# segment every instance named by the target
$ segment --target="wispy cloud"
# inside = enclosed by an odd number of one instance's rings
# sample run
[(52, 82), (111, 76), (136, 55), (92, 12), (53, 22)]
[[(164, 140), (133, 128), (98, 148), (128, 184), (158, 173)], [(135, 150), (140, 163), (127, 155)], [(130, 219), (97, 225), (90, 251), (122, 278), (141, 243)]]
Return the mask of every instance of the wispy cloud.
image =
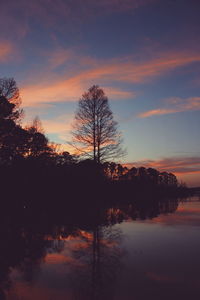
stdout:
[(49, 85), (41, 84), (37, 84), (26, 86), (21, 89), (21, 93), (23, 101), (23, 103), (22, 103), (24, 107), (39, 106), (37, 105), (52, 103), (70, 101), (77, 101), (82, 93), (83, 91), (82, 87), (79, 81), (75, 79), (77, 78), (73, 78), (71, 79), (63, 80), (52, 82), (49, 83)]
[(42, 125), (44, 129), (45, 133), (50, 134), (57, 134), (60, 139), (66, 141), (67, 137), (67, 136), (71, 130), (71, 126), (73, 118), (73, 115), (71, 114), (65, 114), (58, 116), (55, 118), (49, 119), (45, 119), (42, 121)]
[(56, 116), (49, 118), (45, 118), (48, 116), (43, 112), (45, 111), (40, 110), (40, 112), (37, 108), (37, 111), (29, 111), (29, 113), (23, 121), (23, 127), (30, 126), (32, 123), (35, 116), (38, 116), (41, 121), (41, 126), (45, 134), (47, 134), (50, 138), (50, 142), (51, 140), (52, 135), (55, 137), (57, 142), (62, 144), (68, 142), (66, 141), (70, 139), (70, 133), (72, 129), (72, 122), (74, 118), (74, 114), (70, 113), (60, 114)]
[(60, 66), (61, 66), (71, 59), (73, 58), (73, 52), (71, 50), (67, 49), (60, 48), (55, 51), (50, 53), (49, 57), (48, 62), (50, 65), (52, 69), (54, 69)]
[(71, 129), (71, 128), (70, 124), (65, 122), (66, 121), (54, 120), (43, 120), (42, 124), (43, 124), (44, 129), (45, 133), (50, 134), (56, 134), (64, 136), (64, 134), (67, 134)]
[(155, 160), (141, 160), (136, 162), (132, 162), (123, 164), (129, 168), (133, 167), (139, 167), (143, 166), (147, 168), (151, 167), (156, 169), (162, 172), (166, 171), (167, 172), (172, 173), (176, 175), (179, 181), (184, 182), (186, 182), (188, 186), (200, 186), (200, 156), (195, 156), (197, 157), (176, 157), (166, 158)]
[(106, 94), (107, 95), (112, 99), (117, 99), (115, 100), (120, 99), (118, 100), (123, 99), (128, 99), (132, 98), (131, 99), (135, 98), (137, 94), (136, 92), (128, 91), (123, 90), (118, 88), (112, 87), (105, 87), (104, 90)]
[(148, 117), (161, 115), (170, 114), (181, 112), (190, 111), (200, 110), (200, 97), (196, 97), (182, 98), (174, 97), (176, 98), (170, 98), (165, 101), (167, 105), (165, 108), (160, 108), (147, 111), (139, 114), (138, 117), (141, 118), (146, 118)]
[(197, 157), (177, 157), (165, 158), (157, 160), (143, 160), (126, 164), (129, 167), (134, 166), (138, 167), (142, 166), (155, 168), (161, 171), (165, 171), (170, 172), (177, 174), (188, 174), (199, 173), (200, 175), (200, 156), (195, 156)]
[[(81, 96), (85, 90), (89, 88), (89, 86), (97, 82), (97, 77), (95, 82), (89, 74), (90, 80), (87, 76), (87, 71), (77, 75), (71, 78), (65, 80), (63, 77), (60, 81), (56, 80), (48, 85), (38, 84), (22, 87), (21, 92), (24, 107), (39, 106), (46, 103), (46, 104), (60, 102), (64, 102), (71, 101), (69, 102), (77, 101)], [(107, 95), (111, 100), (116, 99), (127, 99), (134, 98), (136, 94), (135, 92), (127, 91), (119, 88), (111, 87), (106, 87), (106, 85), (104, 89)]]
[(87, 21), (99, 15), (103, 15), (121, 11), (128, 11), (137, 9), (139, 7), (155, 1), (156, 0), (104, 0), (100, 1), (96, 0), (75, 0), (71, 1), (61, 0), (36, 0), (32, 1), (22, 0), (14, 1), (16, 0), (1, 0), (0, 21), (1, 32), (6, 35), (10, 33), (17, 38), (23, 38), (32, 31), (32, 20), (34, 17), (35, 23), (39, 24), (45, 28), (49, 27), (54, 31), (58, 30), (61, 31), (71, 31), (73, 27), (79, 26), (80, 27), (83, 21)]
[(1, 63), (5, 62), (9, 60), (11, 55), (13, 52), (13, 47), (11, 43), (7, 42), (0, 42), (0, 63)]
[[(35, 84), (27, 84), (22, 87), (23, 106), (34, 106), (43, 103), (73, 101), (80, 97), (83, 91), (91, 85), (97, 83), (106, 88), (107, 85), (108, 95), (113, 99), (127, 99), (136, 97), (134, 92), (114, 87), (113, 83), (130, 83), (137, 84), (150, 81), (156, 77), (164, 74), (178, 67), (195, 62), (200, 62), (200, 55), (180, 53), (172, 53), (158, 54), (157, 57), (148, 61), (138, 62), (134, 57), (113, 59), (109, 60), (97, 60), (74, 53), (68, 50), (60, 50), (48, 57), (49, 68), (45, 67), (42, 76), (35, 74), (32, 80)], [(176, 110), (184, 110), (193, 108), (197, 109), (198, 105), (198, 98), (191, 98), (182, 104), (180, 99), (176, 98), (177, 103), (175, 103), (173, 108), (159, 109), (139, 115), (142, 117), (148, 116), (148, 114), (162, 114)], [(53, 69), (61, 65), (66, 71), (60, 76)], [(65, 65), (66, 60), (73, 58), (70, 65), (70, 71), (67, 71), (69, 67)], [(189, 102), (193, 101), (191, 105)]]

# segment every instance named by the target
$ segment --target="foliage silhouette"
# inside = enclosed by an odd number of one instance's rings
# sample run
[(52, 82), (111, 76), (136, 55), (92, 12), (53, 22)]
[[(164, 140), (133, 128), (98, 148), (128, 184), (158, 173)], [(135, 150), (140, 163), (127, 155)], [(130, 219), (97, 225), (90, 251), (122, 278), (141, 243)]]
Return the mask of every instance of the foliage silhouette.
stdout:
[(60, 153), (54, 145), (49, 143), (48, 139), (45, 135), (39, 118), (35, 118), (32, 124), (23, 128), (20, 123), (23, 111), (19, 108), (20, 100), (19, 91), (14, 80), (3, 78), (0, 82), (0, 174), (2, 199), (10, 199), (2, 201), (2, 206), (18, 209), (26, 208), (32, 210), (39, 208), (43, 211), (52, 210), (56, 206), (58, 199), (62, 208), (65, 204), (71, 201), (80, 205), (94, 205), (98, 202), (102, 204), (115, 202), (132, 201), (136, 198), (145, 198), (146, 195), (154, 197), (165, 197), (169, 195), (176, 195), (187, 192), (187, 188), (179, 186), (175, 175), (165, 172), (160, 172), (154, 169), (142, 167), (129, 169), (125, 166), (111, 161), (103, 161), (114, 155), (121, 153), (120, 136), (117, 130), (117, 123), (113, 120), (113, 116), (108, 104), (108, 100), (103, 91), (98, 86), (94, 86), (85, 93), (79, 102), (79, 109), (76, 115), (78, 125), (75, 137), (87, 132), (90, 140), (92, 159), (82, 159), (65, 151)]

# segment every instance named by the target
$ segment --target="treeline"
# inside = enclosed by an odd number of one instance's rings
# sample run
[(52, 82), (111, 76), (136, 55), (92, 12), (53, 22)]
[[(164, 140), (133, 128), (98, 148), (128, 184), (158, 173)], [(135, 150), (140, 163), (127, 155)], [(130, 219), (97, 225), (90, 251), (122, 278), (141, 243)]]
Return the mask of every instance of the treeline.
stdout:
[(101, 162), (89, 159), (81, 160), (79, 156), (71, 155), (68, 151), (60, 152), (58, 146), (49, 142), (42, 129), (41, 123), (39, 119), (35, 118), (29, 126), (22, 127), (21, 122), (23, 116), (23, 112), (20, 108), (20, 100), (19, 91), (14, 79), (6, 79), (4, 78), (0, 80), (0, 170), (1, 192), (7, 199), (12, 199), (12, 205), (16, 204), (16, 207), (26, 206), (31, 203), (31, 206), (36, 203), (40, 203), (45, 207), (50, 205), (50, 198), (52, 203), (56, 202), (65, 203), (67, 200), (78, 199), (106, 200), (115, 197), (115, 190), (119, 195), (126, 194), (125, 189), (134, 194), (134, 191), (153, 189), (170, 188), (176, 189), (178, 184), (175, 174), (164, 172), (160, 172), (152, 168), (146, 168), (142, 167), (129, 169), (125, 166), (111, 162)]
[(166, 186), (178, 186), (178, 181), (176, 177), (173, 173), (164, 172), (160, 172), (153, 168), (138, 167), (140, 168), (133, 167), (130, 169), (125, 166), (123, 166), (120, 164), (106, 162), (103, 166), (105, 173), (110, 179), (115, 180), (123, 180), (134, 181), (135, 183), (139, 183)]

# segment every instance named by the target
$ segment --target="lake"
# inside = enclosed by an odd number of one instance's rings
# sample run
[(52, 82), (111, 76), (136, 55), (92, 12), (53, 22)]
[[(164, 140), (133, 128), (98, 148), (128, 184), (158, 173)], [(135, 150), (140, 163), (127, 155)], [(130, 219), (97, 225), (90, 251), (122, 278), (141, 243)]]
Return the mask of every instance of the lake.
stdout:
[[(196, 196), (189, 199), (178, 199), (158, 201), (153, 205), (129, 204), (107, 208), (101, 212), (91, 212), (80, 222), (74, 219), (70, 211), (66, 212), (67, 224), (62, 220), (51, 222), (44, 216), (24, 221), (20, 219), (16, 221), (2, 217), (1, 228), (2, 241), (0, 248), (0, 299), (13, 300), (38, 300), (105, 299), (127, 300), (166, 299), (200, 299), (200, 198)], [(77, 213), (80, 221), (81, 212), (77, 209)]]

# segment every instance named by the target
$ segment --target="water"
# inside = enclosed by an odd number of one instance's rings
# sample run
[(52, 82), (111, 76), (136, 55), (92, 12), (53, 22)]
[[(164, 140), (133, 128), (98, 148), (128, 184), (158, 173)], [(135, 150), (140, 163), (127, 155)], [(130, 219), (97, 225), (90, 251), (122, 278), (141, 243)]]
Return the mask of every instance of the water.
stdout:
[(88, 214), (85, 220), (81, 220), (81, 224), (70, 222), (64, 225), (60, 224), (56, 225), (35, 220), (36, 227), (33, 222), (17, 224), (13, 224), (12, 220), (4, 222), (1, 228), (2, 244), (0, 248), (0, 283), (1, 299), (14, 300), (38, 300), (105, 299), (128, 300), (159, 299), (200, 299), (200, 202), (198, 197), (194, 197), (182, 201), (174, 200), (156, 203), (155, 206), (140, 206), (129, 205), (107, 209), (97, 215)]

